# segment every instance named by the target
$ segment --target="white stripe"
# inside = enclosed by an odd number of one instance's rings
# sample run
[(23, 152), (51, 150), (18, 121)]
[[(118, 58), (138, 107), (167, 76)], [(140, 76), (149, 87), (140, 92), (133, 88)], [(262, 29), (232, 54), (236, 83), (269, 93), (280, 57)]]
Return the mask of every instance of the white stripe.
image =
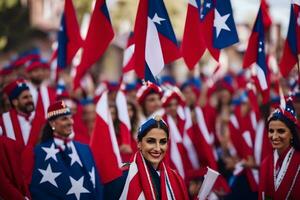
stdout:
[(131, 163), (129, 168), (128, 175), (126, 179), (126, 181), (124, 187), (124, 188), (121, 195), (119, 199), (122, 200), (126, 200), (127, 198), (129, 187), (130, 183), (136, 174), (137, 174), (138, 170), (136, 163), (136, 158), (137, 154), (135, 154), (134, 158), (134, 162)]
[[(175, 196), (173, 191), (171, 183), (165, 166), (164, 164), (163, 167), (166, 179), (166, 187), (165, 185), (167, 193), (167, 198), (171, 200), (173, 200), (173, 199), (175, 200)], [(169, 188), (168, 186), (169, 184)]]
[(257, 74), (257, 77), (259, 81), (260, 86), (262, 90), (266, 90), (268, 87), (266, 77), (264, 72), (261, 67), (259, 67), (256, 63), (255, 65), (256, 70)]
[(159, 34), (153, 21), (148, 17), (147, 32), (146, 38), (145, 57), (147, 63), (153, 75), (153, 76), (157, 76), (162, 70), (164, 66), (164, 62), (163, 55), (159, 38), (158, 34)]
[(170, 138), (171, 145), (170, 150), (170, 154), (171, 159), (179, 173), (184, 179), (185, 176), (184, 171), (183, 164), (182, 160), (181, 155), (177, 146), (177, 143), (182, 143), (182, 138), (175, 123), (173, 119), (168, 114), (167, 118), (167, 122), (169, 126)]
[(143, 192), (141, 192), (138, 198), (138, 200), (146, 200), (146, 199)]
[(3, 121), (7, 137), (12, 139), (15, 140), (16, 140), (16, 139), (13, 127), (12, 120), (10, 116), (10, 114), (11, 113), (7, 112), (2, 115), (3, 119)]
[(123, 92), (119, 91), (118, 92), (116, 98), (116, 104), (118, 111), (118, 117), (120, 121), (124, 123), (127, 127), (129, 131), (131, 130), (131, 126), (129, 117), (128, 112), (127, 103), (126, 98)]
[[(274, 175), (274, 184), (275, 190), (276, 192), (282, 182), (283, 179), (286, 174), (287, 171), (290, 163), (291, 158), (292, 159), (294, 151), (295, 151), (293, 147), (292, 147), (286, 155), (283, 162), (279, 172), (276, 178)], [(278, 153), (275, 149), (273, 156), (274, 156), (274, 174), (275, 176), (275, 171), (276, 167), (275, 167), (279, 157)]]
[(107, 91), (105, 91), (102, 95), (97, 104), (96, 108), (96, 112), (98, 115), (98, 116), (102, 118), (108, 126), (109, 128), (110, 139), (111, 139), (113, 150), (118, 162), (118, 165), (121, 169), (122, 165), (122, 160), (120, 155), (120, 151), (118, 145), (114, 128), (112, 120), (110, 111), (109, 110), (108, 104)]
[(198, 125), (201, 131), (201, 132), (205, 139), (207, 143), (207, 144), (211, 145), (213, 142), (207, 127), (206, 124), (203, 114), (202, 109), (200, 107), (196, 107), (195, 111)]
[(244, 140), (247, 144), (248, 146), (252, 148), (253, 146), (253, 144), (250, 132), (251, 131), (247, 130), (243, 132), (242, 135), (242, 136)]
[(123, 67), (125, 67), (129, 62), (132, 57), (134, 52), (135, 46), (133, 43), (132, 45), (131, 45), (125, 49), (123, 59)]
[(257, 122), (256, 115), (254, 111), (251, 111), (250, 114), (250, 118), (253, 129), (255, 130), (257, 126)]
[(239, 128), (239, 124), (237, 119), (235, 115), (233, 114), (231, 114), (230, 117), (230, 121), (237, 130)]
[(45, 85), (41, 85), (40, 89), (42, 100), (44, 110), (45, 116), (46, 119), (47, 117), (47, 110), (50, 104), (50, 100), (48, 90), (46, 86)]
[(263, 141), (263, 137), (265, 126), (265, 124), (263, 120), (260, 120), (258, 123), (256, 131), (255, 141), (254, 148), (254, 154), (255, 160), (258, 166), (259, 164), (260, 166), (262, 153), (263, 147), (262, 148)]

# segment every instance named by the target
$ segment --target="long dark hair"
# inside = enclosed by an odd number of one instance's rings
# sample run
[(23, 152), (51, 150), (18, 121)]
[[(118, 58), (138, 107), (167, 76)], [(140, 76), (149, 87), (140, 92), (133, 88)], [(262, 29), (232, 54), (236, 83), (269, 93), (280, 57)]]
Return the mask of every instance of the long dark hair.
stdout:
[(293, 122), (287, 118), (280, 117), (282, 116), (280, 115), (271, 115), (273, 116), (269, 118), (267, 122), (267, 130), (269, 129), (269, 125), (271, 121), (275, 121), (277, 120), (283, 122), (290, 130), (293, 137), (292, 141), (291, 142), (291, 146), (292, 146), (296, 149), (294, 150), (300, 151), (300, 142), (299, 127)]
[(40, 140), (40, 144), (41, 143), (45, 142), (53, 138), (53, 131), (51, 126), (49, 122), (48, 120), (43, 128), (42, 133)]

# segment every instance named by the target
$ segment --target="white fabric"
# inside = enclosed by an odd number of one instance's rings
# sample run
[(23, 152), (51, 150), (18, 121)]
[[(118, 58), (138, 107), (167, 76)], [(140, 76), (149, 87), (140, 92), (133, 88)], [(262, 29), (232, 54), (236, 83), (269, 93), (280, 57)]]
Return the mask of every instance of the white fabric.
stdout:
[(18, 115), (18, 118), (22, 134), (25, 145), (27, 145), (30, 133), (31, 127), (31, 125), (29, 121), (25, 119), (25, 117)]
[(8, 112), (5, 113), (4, 112), (2, 116), (3, 120), (4, 126), (7, 137), (12, 139), (15, 140), (16, 140), (16, 136), (15, 135), (13, 126), (12, 121), (10, 115), (10, 113)]
[(172, 161), (176, 167), (180, 175), (184, 178), (185, 176), (182, 159), (181, 160), (181, 155), (178, 148), (177, 143), (183, 143), (182, 138), (176, 125), (174, 121), (171, 116), (168, 115), (167, 118), (167, 122), (169, 126), (170, 138), (171, 145), (170, 150), (170, 156)]

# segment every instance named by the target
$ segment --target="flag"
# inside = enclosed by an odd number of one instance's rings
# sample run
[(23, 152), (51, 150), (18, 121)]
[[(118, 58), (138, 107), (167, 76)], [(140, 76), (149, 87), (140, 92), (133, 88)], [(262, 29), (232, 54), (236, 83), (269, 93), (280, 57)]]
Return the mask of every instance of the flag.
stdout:
[(135, 47), (133, 33), (132, 31), (129, 35), (126, 48), (124, 52), (123, 61), (123, 66), (122, 70), (124, 74), (125, 73), (134, 69), (134, 58), (135, 60), (134, 53)]
[(83, 45), (83, 50), (80, 64), (76, 68), (74, 80), (74, 87), (75, 89), (79, 87), (80, 81), (86, 72), (90, 67), (93, 64), (101, 57), (111, 41), (114, 37), (114, 33), (112, 27), (108, 10), (106, 4), (105, 0), (97, 0), (91, 18), (86, 39)]
[(203, 39), (203, 35), (205, 31), (201, 28), (200, 18), (201, 4), (200, 0), (192, 0), (194, 1), (189, 1), (188, 6), (186, 19), (185, 23), (184, 34), (182, 40), (181, 49), (183, 58), (189, 69), (192, 70), (195, 66), (202, 56), (206, 49), (205, 43), (204, 43)]
[(71, 62), (73, 58), (78, 50), (82, 45), (83, 42), (81, 37), (78, 23), (75, 11), (72, 0), (65, 0), (64, 11), (62, 15), (60, 27), (58, 34), (58, 40), (57, 59), (57, 63), (58, 69), (62, 69), (67, 67)]
[(134, 30), (135, 44), (135, 71), (139, 78), (151, 81), (152, 82), (156, 82), (154, 77), (159, 74), (162, 70), (165, 64), (169, 63), (180, 57), (179, 49), (177, 45), (177, 41), (165, 6), (162, 0), (140, 0), (138, 8)]
[(272, 24), (272, 20), (269, 12), (269, 6), (266, 0), (261, 0), (261, 5), (262, 13), (264, 17), (263, 18), (263, 23), (266, 31), (269, 30)]
[(209, 51), (213, 58), (218, 61), (220, 53), (220, 50), (236, 43), (239, 41), (234, 21), (230, 0), (216, 0), (215, 2), (212, 0), (204, 0), (203, 10), (200, 17), (202, 21), (203, 28), (206, 32), (204, 40)]
[(122, 175), (122, 172), (120, 168), (122, 166), (120, 153), (111, 117), (110, 111), (108, 105), (107, 92), (104, 92), (100, 98), (96, 106), (96, 115), (95, 126), (91, 138), (90, 145), (95, 159), (96, 165), (103, 183), (107, 183)]
[(246, 68), (250, 67), (253, 63), (256, 63), (255, 67), (254, 72), (256, 75), (256, 79), (258, 80), (260, 91), (262, 91), (264, 96), (265, 96), (264, 100), (265, 102), (268, 98), (264, 93), (267, 92), (268, 88), (268, 69), (266, 59), (265, 50), (264, 39), (265, 41), (264, 34), (264, 30), (265, 30), (263, 22), (263, 14), (262, 9), (260, 6), (259, 11), (249, 40), (247, 49), (245, 53), (243, 63), (243, 67)]
[(283, 55), (280, 61), (279, 66), (281, 73), (285, 78), (298, 61), (298, 54), (299, 44), (298, 44), (300, 41), (298, 41), (299, 26), (297, 23), (297, 17), (299, 14), (299, 5), (295, 5), (291, 4), (289, 26), (287, 36), (284, 47)]

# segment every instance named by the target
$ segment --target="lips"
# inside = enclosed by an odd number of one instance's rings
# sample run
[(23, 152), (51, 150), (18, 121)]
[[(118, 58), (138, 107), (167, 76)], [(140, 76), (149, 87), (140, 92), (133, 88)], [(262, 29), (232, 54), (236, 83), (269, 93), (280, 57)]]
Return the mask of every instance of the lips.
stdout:
[(160, 158), (161, 154), (162, 153), (149, 153), (151, 156), (152, 157), (156, 159)]

